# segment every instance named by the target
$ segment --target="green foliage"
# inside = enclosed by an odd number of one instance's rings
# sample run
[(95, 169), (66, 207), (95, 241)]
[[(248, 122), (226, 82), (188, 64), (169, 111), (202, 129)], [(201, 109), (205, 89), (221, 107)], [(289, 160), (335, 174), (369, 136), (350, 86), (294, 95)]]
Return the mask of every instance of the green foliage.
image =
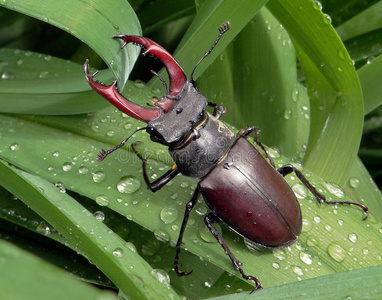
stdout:
[[(10, 241), (0, 243), (0, 251), (4, 265), (0, 287), (2, 298), (22, 299), (26, 289), (38, 290), (33, 299), (48, 297), (58, 288), (70, 291), (82, 299), (116, 297), (69, 277), (54, 264), (86, 281), (118, 290), (131, 299), (209, 298), (213, 297), (230, 298), (246, 297), (253, 286), (243, 280), (219, 246), (205, 229), (202, 216), (209, 210), (200, 198), (185, 234), (181, 260), (184, 269), (194, 271), (189, 277), (178, 278), (172, 268), (176, 242), (185, 207), (198, 181), (179, 176), (155, 195), (146, 189), (141, 172), (141, 164), (128, 145), (100, 163), (94, 160), (99, 150), (113, 147), (142, 124), (117, 111), (90, 89), (83, 74), (83, 62), (89, 57), (91, 67), (103, 68), (105, 62), (109, 69), (100, 71), (96, 78), (108, 84), (116, 78), (125, 97), (143, 105), (161, 94), (162, 84), (156, 76), (147, 82), (127, 80), (139, 53), (139, 48), (131, 45), (120, 51), (120, 42), (110, 38), (114, 34), (144, 34), (171, 50), (187, 74), (216, 39), (218, 26), (228, 19), (232, 26), (213, 52), (197, 69), (198, 87), (209, 100), (224, 105), (228, 111), (222, 119), (238, 129), (253, 125), (261, 127), (260, 139), (268, 146), (277, 166), (293, 162), (327, 198), (362, 202), (370, 208), (371, 216), (364, 222), (359, 208), (321, 206), (294, 175), (287, 178), (301, 204), (304, 221), (302, 234), (295, 244), (284, 249), (270, 250), (254, 250), (226, 226), (221, 226), (224, 237), (233, 252), (242, 261), (245, 272), (258, 277), (266, 289), (255, 293), (261, 298), (284, 299), (286, 294), (296, 297), (331, 298), (357, 298), (360, 294), (372, 297), (380, 287), (378, 276), (382, 259), (381, 249), (382, 211), (381, 194), (357, 154), (364, 131), (360, 155), (365, 163), (374, 167), (372, 174), (378, 179), (381, 175), (381, 122), (382, 91), (379, 82), (382, 72), (380, 39), (381, 35), (382, 5), (380, 1), (351, 1), (345, 6), (327, 1), (317, 2), (301, 0), (241, 1), (240, 5), (232, 1), (185, 1), (165, 0), (156, 2), (111, 0), (71, 1), (0, 0), (0, 204), (0, 237)], [(138, 132), (132, 141), (141, 139), (140, 150), (149, 156), (150, 173), (153, 180), (173, 164), (165, 148), (150, 141), (145, 133)], [(130, 78), (142, 79), (149, 74), (151, 60), (139, 61), (141, 72), (133, 72)], [(49, 277), (50, 281), (40, 285), (38, 281)]]

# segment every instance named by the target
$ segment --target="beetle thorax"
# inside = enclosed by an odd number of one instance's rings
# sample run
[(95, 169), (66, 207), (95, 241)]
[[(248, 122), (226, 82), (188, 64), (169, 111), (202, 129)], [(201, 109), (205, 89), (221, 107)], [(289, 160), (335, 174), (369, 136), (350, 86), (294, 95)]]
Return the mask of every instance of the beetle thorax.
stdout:
[(153, 141), (172, 147), (175, 147), (183, 143), (192, 135), (196, 128), (205, 120), (206, 116), (205, 112), (208, 101), (198, 90), (189, 79), (186, 84), (184, 89), (174, 101), (176, 102), (167, 113), (162, 113), (157, 119), (153, 120), (148, 123), (147, 131)]

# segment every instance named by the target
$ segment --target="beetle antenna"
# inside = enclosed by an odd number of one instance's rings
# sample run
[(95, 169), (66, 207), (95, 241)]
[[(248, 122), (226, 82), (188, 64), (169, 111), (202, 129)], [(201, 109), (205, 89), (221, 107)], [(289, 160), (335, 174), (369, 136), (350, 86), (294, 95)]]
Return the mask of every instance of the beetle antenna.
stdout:
[(210, 54), (217, 44), (223, 35), (225, 33), (230, 29), (231, 25), (229, 21), (226, 21), (228, 22), (222, 24), (219, 28), (219, 35), (215, 42), (212, 46), (209, 51), (208, 50), (195, 66), (191, 74), (190, 78), (194, 79), (193, 78), (193, 75), (196, 69), (201, 62)]
[(166, 91), (167, 96), (169, 93), (167, 85), (165, 81), (158, 73), (153, 70), (151, 70), (151, 73), (158, 77), (163, 84), (164, 87)]
[(120, 143), (120, 144), (113, 148), (106, 151), (103, 149), (101, 150), (96, 158), (96, 160), (100, 162), (104, 160), (106, 157), (107, 156), (116, 150), (125, 145), (125, 144), (136, 132), (147, 129), (147, 127), (143, 127), (136, 130)]

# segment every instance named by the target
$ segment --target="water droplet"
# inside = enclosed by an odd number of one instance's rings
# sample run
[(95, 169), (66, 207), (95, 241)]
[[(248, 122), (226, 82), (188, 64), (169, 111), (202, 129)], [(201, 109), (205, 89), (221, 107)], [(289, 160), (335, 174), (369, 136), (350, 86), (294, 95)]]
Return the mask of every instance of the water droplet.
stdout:
[(40, 222), (36, 228), (36, 231), (41, 234), (46, 235), (47, 235), (51, 234), (51, 230), (48, 224), (43, 221), (41, 222)]
[(83, 174), (84, 174), (84, 175), (88, 173), (88, 171), (89, 171), (87, 167), (83, 166), (81, 166), (80, 168), (79, 166), (78, 173)]
[(14, 74), (10, 72), (8, 72), (6, 71), (2, 73), (1, 76), (2, 79), (10, 79), (14, 78)]
[(358, 238), (356, 234), (353, 233), (349, 234), (348, 239), (349, 237), (349, 239), (352, 243), (356, 243)]
[(52, 155), (55, 157), (58, 157), (60, 155), (59, 151), (55, 151), (55, 153), (54, 151)]
[(300, 267), (296, 266), (292, 266), (292, 268), (293, 272), (299, 276), (300, 276), (304, 275), (303, 271)]
[(154, 269), (150, 271), (151, 275), (161, 283), (166, 285), (167, 286), (171, 285), (170, 284), (170, 278), (166, 271), (165, 271), (161, 269)]
[(349, 179), (349, 186), (355, 189), (356, 188), (359, 186), (360, 182), (360, 180), (358, 179), (359, 178), (353, 177)]
[(207, 208), (204, 206), (200, 206), (196, 208), (195, 211), (200, 215), (205, 215), (207, 212)]
[(43, 78), (47, 77), (49, 74), (49, 72), (48, 71), (44, 71), (39, 73), (39, 77), (40, 79)]
[(61, 193), (66, 193), (66, 188), (65, 188), (63, 183), (62, 182), (59, 182), (55, 183), (55, 185), (59, 190)]
[(277, 270), (281, 269), (280, 268), (280, 266), (277, 262), (273, 262), (275, 263), (272, 263), (272, 266)]
[(328, 246), (327, 251), (331, 258), (338, 262), (342, 262), (345, 258), (346, 254), (345, 250), (338, 244), (335, 241)]
[(136, 177), (130, 176), (125, 176), (121, 178), (117, 185), (117, 188), (120, 193), (124, 193), (131, 194), (135, 192), (140, 188), (141, 184), (140, 179), (139, 181)]
[(93, 181), (96, 183), (101, 183), (105, 178), (105, 176), (104, 172), (100, 171), (96, 171), (98, 172), (93, 173)]
[(165, 207), (167, 208), (163, 208), (160, 213), (160, 219), (166, 224), (170, 224), (177, 220), (178, 214), (178, 210), (172, 207)]
[[(211, 243), (217, 242), (216, 238), (213, 235), (205, 225), (204, 223), (202, 224), (200, 224), (199, 233), (200, 237), (206, 242)], [(222, 235), (222, 230), (219, 224), (214, 224), (215, 229)]]
[(366, 63), (369, 64), (374, 60), (375, 60), (375, 57), (374, 56), (370, 56), (369, 58), (368, 56)]
[(292, 98), (293, 102), (297, 102), (299, 98), (299, 91), (296, 85), (292, 90)]
[(300, 260), (304, 262), (306, 264), (311, 265), (313, 262), (310, 254), (308, 254), (304, 252), (300, 252), (299, 255)]
[(144, 88), (145, 86), (144, 82), (140, 80), (136, 80), (135, 82), (134, 80), (134, 86), (138, 88)]
[(6, 6), (7, 2), (7, 0), (0, 0), (0, 5)]
[(244, 239), (244, 243), (245, 245), (251, 252), (260, 251), (264, 249), (264, 247), (245, 238)]
[(314, 2), (313, 6), (316, 10), (320, 10), (321, 12), (322, 8), (322, 5), (320, 1), (316, 0), (314, 0)]
[(317, 245), (318, 245), (318, 242), (314, 236), (309, 236), (307, 239), (307, 245), (310, 247)]
[(64, 163), (62, 166), (62, 170), (66, 172), (69, 172), (72, 168), (72, 163), (68, 162)]
[(302, 184), (301, 183), (297, 183), (292, 186), (292, 189), (298, 199), (303, 199), (307, 198), (308, 195), (308, 191), (306, 187)]
[(105, 195), (100, 195), (95, 198), (97, 204), (101, 206), (107, 206), (109, 205), (109, 201)]
[(10, 145), (10, 149), (13, 151), (15, 151), (19, 150), (20, 147), (18, 143), (14, 142), (16, 143), (14, 143)]
[(312, 223), (307, 219), (303, 218), (302, 225), (303, 225), (302, 228), (302, 232), (306, 232), (310, 231), (313, 227)]
[(112, 253), (114, 256), (119, 258), (123, 256), (124, 253), (123, 249), (118, 247), (119, 248), (115, 248)]
[(158, 229), (154, 231), (154, 235), (158, 241), (165, 242), (170, 240), (170, 236), (166, 231)]
[(332, 20), (330, 16), (327, 14), (323, 14), (324, 16), (323, 17), (324, 23), (329, 24), (331, 24)]
[(288, 108), (285, 108), (284, 113), (284, 118), (287, 120), (289, 120), (292, 114), (292, 110)]
[(316, 216), (313, 218), (314, 222), (319, 223), (320, 223), (321, 220), (320, 217)]
[(324, 181), (323, 185), (328, 191), (329, 192), (335, 196), (339, 198), (345, 198), (345, 194), (343, 190), (337, 185), (333, 183), (325, 182)]
[(285, 252), (283, 250), (279, 249), (274, 249), (272, 252), (273, 256), (281, 261), (282, 261), (286, 258), (285, 256)]
[(95, 211), (97, 212), (93, 212), (95, 213), (93, 214), (95, 218), (99, 221), (103, 222), (105, 218), (105, 216), (104, 212), (100, 211)]

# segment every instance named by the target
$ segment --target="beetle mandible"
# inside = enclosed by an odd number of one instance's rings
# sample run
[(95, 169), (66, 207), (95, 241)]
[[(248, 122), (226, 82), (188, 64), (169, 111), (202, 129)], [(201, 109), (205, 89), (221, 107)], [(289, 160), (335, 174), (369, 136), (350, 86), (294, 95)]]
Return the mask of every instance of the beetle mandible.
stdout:
[[(174, 270), (180, 276), (191, 274), (181, 270), (178, 263), (183, 236), (190, 213), (201, 193), (211, 212), (204, 217), (204, 222), (231, 260), (244, 279), (255, 281), (255, 290), (263, 287), (256, 277), (245, 274), (238, 259), (234, 256), (218, 231), (213, 227), (214, 223), (223, 222), (243, 237), (264, 247), (273, 248), (281, 248), (293, 244), (301, 232), (302, 218), (299, 204), (292, 190), (283, 177), (293, 172), (314, 195), (319, 202), (330, 204), (352, 204), (361, 207), (368, 217), (368, 209), (364, 204), (348, 201), (329, 201), (313, 187), (303, 174), (292, 165), (288, 164), (276, 169), (272, 159), (265, 148), (256, 138), (253, 145), (246, 139), (254, 130), (257, 137), (258, 130), (254, 127), (249, 127), (235, 134), (219, 120), (226, 111), (223, 106), (210, 102), (200, 93), (195, 84), (193, 74), (196, 68), (212, 51), (220, 39), (230, 28), (230, 23), (226, 22), (219, 29), (219, 35), (215, 42), (196, 65), (188, 79), (177, 61), (163, 48), (148, 38), (129, 35), (116, 35), (112, 37), (123, 40), (122, 48), (129, 42), (144, 48), (144, 53), (157, 57), (164, 64), (169, 76), (169, 89), (162, 77), (152, 71), (163, 83), (167, 93), (151, 107), (143, 107), (124, 98), (117, 89), (117, 80), (108, 86), (93, 80), (96, 73), (89, 74), (87, 59), (84, 66), (86, 78), (92, 88), (124, 113), (148, 125), (135, 131), (117, 146), (107, 151), (102, 149), (96, 160), (101, 161), (108, 155), (124, 145), (133, 134), (139, 130), (146, 130), (152, 140), (168, 147), (175, 164), (172, 168), (155, 181), (150, 182), (146, 169), (148, 160), (136, 150), (136, 143), (132, 144), (133, 151), (142, 160), (143, 176), (148, 188), (155, 193), (180, 173), (185, 176), (200, 179), (191, 199), (186, 205), (184, 217), (176, 246), (176, 253), (174, 261)], [(213, 108), (213, 113), (206, 112), (207, 105)]]

